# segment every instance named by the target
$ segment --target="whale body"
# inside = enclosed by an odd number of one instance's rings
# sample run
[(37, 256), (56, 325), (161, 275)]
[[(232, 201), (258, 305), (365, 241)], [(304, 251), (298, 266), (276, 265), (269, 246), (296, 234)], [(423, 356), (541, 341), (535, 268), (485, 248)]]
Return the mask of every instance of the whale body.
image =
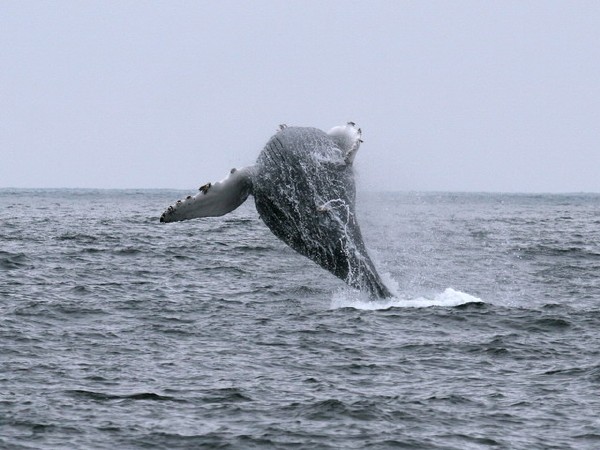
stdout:
[(237, 170), (233, 168), (228, 177), (220, 182), (207, 184), (201, 187), (199, 193), (169, 207), (160, 218), (162, 223), (204, 217), (223, 215), (241, 205), (249, 195), (253, 196), (260, 217), (273, 234), (299, 253), (307, 257), (352, 287), (367, 292), (378, 298), (392, 297), (391, 293), (382, 281), (365, 247), (355, 211), (355, 187), (353, 169), (353, 160), (361, 142), (361, 131), (351, 121), (347, 125), (334, 128), (327, 133), (316, 128), (283, 126), (267, 143), (259, 155), (255, 165)]

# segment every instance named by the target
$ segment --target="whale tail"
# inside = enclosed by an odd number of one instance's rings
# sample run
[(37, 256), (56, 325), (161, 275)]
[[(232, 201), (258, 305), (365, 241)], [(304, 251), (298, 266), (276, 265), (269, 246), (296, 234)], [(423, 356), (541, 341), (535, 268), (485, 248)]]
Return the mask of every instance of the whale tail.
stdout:
[(210, 217), (221, 216), (234, 210), (242, 204), (252, 192), (252, 177), (255, 170), (254, 166), (249, 166), (239, 169), (231, 169), (230, 174), (224, 179), (218, 182), (205, 184), (199, 188), (199, 192), (193, 196), (189, 196), (185, 199), (179, 200), (173, 205), (168, 207), (163, 213), (160, 218), (160, 222), (172, 222), (204, 217)]

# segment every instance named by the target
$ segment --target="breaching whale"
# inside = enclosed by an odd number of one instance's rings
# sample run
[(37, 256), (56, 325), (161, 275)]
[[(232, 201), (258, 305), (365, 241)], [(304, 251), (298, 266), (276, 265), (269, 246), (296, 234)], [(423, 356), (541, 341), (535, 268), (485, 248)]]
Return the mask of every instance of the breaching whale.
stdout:
[(255, 165), (238, 169), (232, 169), (228, 177), (219, 182), (202, 185), (197, 194), (178, 201), (167, 209), (160, 217), (160, 222), (170, 222), (210, 216), (221, 216), (235, 209), (245, 201), (249, 195), (253, 195), (259, 216), (275, 235), (299, 253), (309, 258), (354, 288), (365, 291), (378, 298), (392, 297), (391, 293), (382, 281), (365, 247), (355, 213), (355, 187), (353, 171), (353, 161), (361, 143), (361, 131), (352, 121), (344, 125), (332, 128), (327, 133), (316, 128), (280, 126), (279, 130), (267, 143), (260, 153)]

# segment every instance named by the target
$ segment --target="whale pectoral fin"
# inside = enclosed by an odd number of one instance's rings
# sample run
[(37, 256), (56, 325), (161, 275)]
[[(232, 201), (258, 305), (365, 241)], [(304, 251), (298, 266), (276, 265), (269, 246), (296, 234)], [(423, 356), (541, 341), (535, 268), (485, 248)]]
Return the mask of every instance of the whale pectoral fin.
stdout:
[(361, 129), (356, 126), (354, 122), (348, 122), (346, 125), (334, 127), (327, 133), (335, 143), (344, 153), (344, 157), (346, 164), (351, 165), (359, 148), (361, 143), (363, 142), (361, 138), (362, 133)]
[(168, 207), (163, 213), (160, 218), (160, 222), (172, 222), (204, 217), (210, 217), (221, 216), (234, 210), (242, 204), (250, 194), (252, 190), (252, 178), (254, 171), (254, 166), (238, 169), (232, 169), (228, 177), (218, 182), (205, 184), (199, 188), (199, 192), (193, 196), (188, 196), (183, 200), (179, 200), (173, 205)]

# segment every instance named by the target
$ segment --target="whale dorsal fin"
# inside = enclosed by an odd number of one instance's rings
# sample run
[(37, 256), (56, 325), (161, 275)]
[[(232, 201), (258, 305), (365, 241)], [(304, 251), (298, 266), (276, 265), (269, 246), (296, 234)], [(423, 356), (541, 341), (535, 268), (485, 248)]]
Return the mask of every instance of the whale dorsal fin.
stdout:
[(355, 122), (349, 122), (345, 125), (337, 126), (329, 130), (327, 133), (341, 150), (343, 151), (346, 164), (352, 164), (361, 142), (361, 129), (356, 127)]
[(160, 222), (172, 222), (204, 217), (208, 217), (221, 216), (234, 210), (242, 204), (250, 194), (252, 190), (252, 179), (254, 172), (254, 166), (249, 166), (239, 169), (231, 169), (230, 174), (223, 180), (213, 183), (208, 183), (200, 187), (197, 194), (178, 201), (173, 205), (168, 207), (161, 216)]

